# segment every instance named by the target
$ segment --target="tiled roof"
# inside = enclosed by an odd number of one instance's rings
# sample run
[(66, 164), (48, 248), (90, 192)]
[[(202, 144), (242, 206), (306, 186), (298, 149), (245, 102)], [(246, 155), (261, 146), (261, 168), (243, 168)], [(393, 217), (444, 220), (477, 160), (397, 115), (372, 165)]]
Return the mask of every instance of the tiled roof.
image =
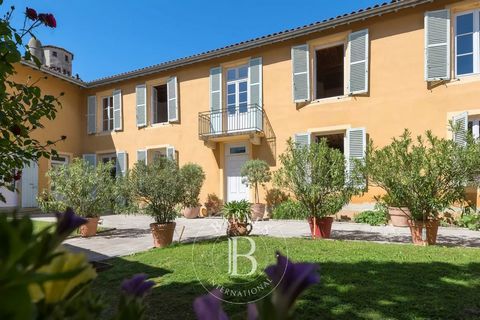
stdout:
[(334, 17), (299, 27), (278, 32), (212, 50), (189, 56), (134, 70), (94, 80), (86, 83), (87, 87), (95, 87), (155, 73), (195, 63), (228, 55), (266, 45), (299, 37), (312, 33), (321, 31), (342, 25), (393, 12), (403, 9), (413, 7), (426, 3), (430, 3), (436, 0), (393, 0), (390, 2), (386, 2)]

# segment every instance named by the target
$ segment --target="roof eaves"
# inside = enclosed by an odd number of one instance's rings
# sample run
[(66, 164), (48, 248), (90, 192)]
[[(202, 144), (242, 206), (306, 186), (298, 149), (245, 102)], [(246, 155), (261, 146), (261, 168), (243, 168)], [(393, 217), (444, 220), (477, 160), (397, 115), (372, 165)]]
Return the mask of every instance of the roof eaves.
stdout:
[(46, 73), (55, 77), (73, 84), (78, 86), (82, 88), (86, 88), (87, 84), (83, 81), (60, 73), (49, 69), (44, 66), (38, 68), (38, 66), (34, 63), (30, 61), (25, 60), (21, 60), (21, 64), (32, 68), (39, 71)]

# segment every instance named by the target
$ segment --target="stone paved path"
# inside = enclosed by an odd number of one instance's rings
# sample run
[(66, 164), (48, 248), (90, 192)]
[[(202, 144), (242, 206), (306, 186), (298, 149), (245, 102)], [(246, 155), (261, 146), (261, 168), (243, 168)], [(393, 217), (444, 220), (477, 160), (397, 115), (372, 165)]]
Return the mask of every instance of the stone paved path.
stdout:
[[(154, 221), (147, 216), (104, 215), (102, 226), (106, 228), (116, 228), (114, 230), (103, 233), (91, 238), (73, 238), (65, 241), (65, 245), (74, 251), (81, 251), (86, 252), (90, 260), (98, 261), (118, 256), (123, 256), (147, 250), (152, 247), (152, 237), (149, 230), (149, 224)], [(336, 222), (333, 226), (332, 238), (338, 240), (349, 240), (383, 242), (404, 243), (410, 244), (411, 240), (408, 228), (399, 228), (390, 226), (376, 227), (361, 224)], [(176, 221), (177, 225), (174, 236), (174, 241), (191, 242), (197, 239), (207, 239), (216, 237), (221, 234), (225, 234), (226, 225), (219, 219), (215, 218), (191, 220), (180, 218)], [(267, 235), (277, 237), (308, 237), (310, 233), (307, 221), (262, 221), (256, 223), (253, 229), (252, 235)], [(438, 245), (451, 246), (480, 247), (480, 232), (471, 231), (457, 228), (439, 228)], [(34, 218), (41, 220), (54, 220), (50, 217)]]

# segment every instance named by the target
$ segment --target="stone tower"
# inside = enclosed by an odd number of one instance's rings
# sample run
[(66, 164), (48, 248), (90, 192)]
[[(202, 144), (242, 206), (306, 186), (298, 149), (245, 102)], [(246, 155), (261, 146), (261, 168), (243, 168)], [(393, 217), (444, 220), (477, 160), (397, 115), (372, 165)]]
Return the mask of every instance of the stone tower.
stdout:
[(43, 52), (45, 59), (45, 66), (58, 72), (68, 76), (72, 76), (72, 61), (74, 57), (73, 53), (72, 53), (65, 49), (60, 47), (49, 45), (45, 45), (47, 46), (43, 46)]
[(42, 65), (46, 64), (45, 63), (45, 58), (43, 48), (41, 42), (37, 39), (32, 37), (29, 41), (28, 44), (29, 49), (30, 53), (41, 61)]

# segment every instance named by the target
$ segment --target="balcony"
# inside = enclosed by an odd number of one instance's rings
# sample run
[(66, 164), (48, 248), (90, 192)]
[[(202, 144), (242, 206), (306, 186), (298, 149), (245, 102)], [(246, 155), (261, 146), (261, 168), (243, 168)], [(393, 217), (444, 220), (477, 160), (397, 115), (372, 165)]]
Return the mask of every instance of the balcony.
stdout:
[(275, 135), (267, 116), (263, 108), (256, 104), (232, 108), (222, 109), (212, 111), (200, 112), (198, 120), (199, 122), (199, 138), (207, 143), (212, 143), (231, 140), (232, 138), (239, 139), (243, 137), (249, 138), (255, 144), (260, 144), (263, 137), (271, 147), (275, 140)]

